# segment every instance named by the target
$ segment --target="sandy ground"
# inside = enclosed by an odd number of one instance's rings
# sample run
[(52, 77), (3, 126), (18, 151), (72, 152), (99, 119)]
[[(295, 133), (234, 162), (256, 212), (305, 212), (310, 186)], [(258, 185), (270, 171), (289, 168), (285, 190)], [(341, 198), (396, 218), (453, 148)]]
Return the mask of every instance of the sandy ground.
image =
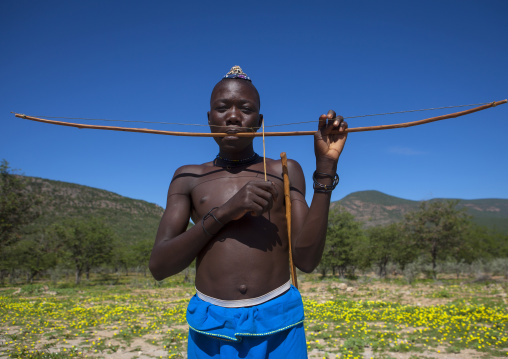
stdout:
[[(339, 289), (340, 283), (324, 281), (320, 282), (310, 282), (301, 281), (299, 288), (304, 297), (321, 303), (335, 299), (334, 294), (329, 292), (337, 291), (351, 299), (359, 299), (380, 300), (420, 306), (431, 306), (445, 304), (450, 300), (446, 298), (431, 298), (425, 295), (436, 289), (424, 284), (418, 284), (411, 286), (398, 286), (377, 282), (360, 284), (353, 282), (346, 286), (346, 289)], [(369, 348), (365, 348), (363, 356), (366, 359), (390, 358), (395, 359), (480, 359), (488, 359), (489, 355), (472, 350), (462, 350), (459, 354), (447, 353), (445, 349), (437, 347), (431, 351), (402, 353), (391, 352), (375, 353)], [(131, 347), (139, 347), (140, 351), (117, 353), (107, 357), (111, 358), (152, 358), (167, 354), (163, 351), (154, 349), (154, 347), (140, 340), (134, 343)], [(308, 353), (310, 359), (329, 359), (336, 358), (336, 354), (329, 354), (314, 349)], [(497, 293), (492, 296), (501, 297), (506, 304), (507, 297), (502, 285), (494, 283), (487, 286)], [(437, 284), (438, 289), (446, 287)], [(181, 354), (186, 358), (186, 353)]]
[[(359, 300), (379, 300), (397, 303), (424, 306), (433, 306), (447, 303), (450, 299), (446, 298), (434, 298), (427, 295), (431, 292), (445, 287), (437, 283), (433, 287), (426, 284), (417, 284), (412, 286), (392, 285), (378, 281), (341, 283), (327, 280), (319, 281), (306, 281), (302, 280), (299, 285), (303, 297), (322, 303), (335, 298), (338, 294), (348, 299)], [(163, 334), (153, 334), (134, 339), (127, 348), (125, 343), (114, 339), (107, 339), (106, 343), (113, 345), (120, 344), (120, 348), (113, 354), (97, 353), (92, 356), (116, 359), (129, 359), (168, 358), (168, 350), (151, 343), (155, 338), (160, 344)], [(462, 350), (459, 354), (446, 353), (446, 348), (433, 348), (421, 353), (410, 352), (406, 353), (387, 352), (375, 353), (367, 346), (363, 353), (363, 358), (424, 359), (486, 359), (490, 357), (485, 354), (471, 350)], [(507, 303), (506, 286), (500, 281), (486, 286), (486, 296), (491, 290), (492, 296)], [(176, 288), (168, 291), (168, 296), (163, 297), (166, 302), (190, 297), (191, 293), (188, 289)], [(329, 354), (315, 349), (309, 352), (309, 359), (337, 358), (336, 354)], [(69, 348), (73, 345), (79, 348), (84, 339), (68, 339), (65, 345)], [(96, 337), (109, 338), (113, 337), (109, 331), (98, 331), (93, 333)], [(185, 333), (188, 329), (187, 325), (180, 325), (170, 329), (177, 329)], [(185, 349), (181, 349), (174, 358), (186, 358)], [(8, 358), (7, 353), (0, 352), (0, 358)], [(139, 290), (139, 293), (147, 293), (147, 289)], [(447, 286), (445, 290), (454, 290)], [(467, 292), (464, 297), (467, 301)]]

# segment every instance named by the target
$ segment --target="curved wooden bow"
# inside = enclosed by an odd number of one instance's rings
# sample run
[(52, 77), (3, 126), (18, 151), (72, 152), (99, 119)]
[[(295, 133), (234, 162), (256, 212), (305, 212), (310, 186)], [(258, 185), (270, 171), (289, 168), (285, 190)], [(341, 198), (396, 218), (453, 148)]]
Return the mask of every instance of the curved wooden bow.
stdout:
[[(182, 136), (205, 137), (225, 137), (230, 134), (224, 133), (204, 133), (182, 132), (158, 130), (139, 128), (133, 128), (112, 126), (94, 125), (64, 122), (39, 118), (34, 117), (21, 114), (15, 113), (16, 117), (30, 120), (40, 122), (58, 125), (74, 127), (81, 129), (93, 129), (132, 132), (158, 134), (163, 135)], [(506, 100), (497, 101), (467, 110), (411, 122), (397, 124), (350, 128), (346, 129), (347, 133), (381, 130), (410, 127), (432, 122), (463, 116), (469, 114), (507, 103), (507, 98)], [(317, 131), (293, 131), (289, 132), (265, 132), (264, 136), (297, 136), (312, 135)], [(235, 137), (256, 137), (264, 135), (263, 133), (251, 132), (235, 133)]]

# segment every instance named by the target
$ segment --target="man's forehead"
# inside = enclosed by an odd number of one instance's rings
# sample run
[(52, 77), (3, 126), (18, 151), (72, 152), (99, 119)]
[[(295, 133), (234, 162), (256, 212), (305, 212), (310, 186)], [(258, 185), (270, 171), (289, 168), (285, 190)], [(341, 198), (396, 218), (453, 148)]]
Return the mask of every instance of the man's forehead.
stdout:
[(254, 85), (250, 82), (240, 79), (223, 79), (216, 84), (212, 92), (211, 97), (211, 101), (215, 100), (215, 97), (227, 95), (229, 93), (240, 93), (243, 98), (259, 101), (259, 95)]
[(257, 102), (258, 107), (260, 108), (260, 98), (259, 93), (248, 75), (244, 73), (240, 66), (233, 66), (229, 72), (215, 85), (212, 91), (210, 102), (216, 101), (216, 98), (220, 92), (220, 96), (225, 96), (233, 92), (241, 94), (239, 95), (246, 100)]

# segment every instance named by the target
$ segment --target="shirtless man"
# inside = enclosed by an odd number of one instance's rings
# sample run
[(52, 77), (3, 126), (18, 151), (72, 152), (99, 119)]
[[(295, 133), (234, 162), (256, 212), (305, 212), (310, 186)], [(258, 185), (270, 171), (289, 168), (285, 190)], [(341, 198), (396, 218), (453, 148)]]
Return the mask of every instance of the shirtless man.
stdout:
[[(307, 358), (303, 325), (303, 306), (298, 290), (289, 284), (290, 275), (281, 160), (266, 159), (267, 182), (264, 178), (263, 159), (253, 151), (253, 138), (236, 136), (238, 132), (256, 131), (262, 124), (259, 94), (247, 75), (235, 66), (212, 90), (208, 122), (212, 132), (230, 134), (226, 137), (214, 137), (220, 149), (215, 160), (199, 165), (185, 165), (176, 171), (169, 187), (166, 208), (159, 227), (150, 260), (150, 270), (157, 281), (178, 273), (197, 259), (195, 284), (197, 292), (189, 304), (187, 318), (190, 327), (188, 354), (189, 358)], [(337, 162), (346, 140), (346, 123), (331, 110), (327, 115), (321, 115), (314, 139), (316, 170), (313, 177), (315, 190), (310, 209), (305, 200), (305, 177), (297, 161), (288, 160), (288, 170), (291, 186), (292, 214), (292, 248), (294, 264), (303, 272), (312, 272), (319, 263), (324, 249), (331, 192), (338, 182), (336, 175)], [(196, 224), (186, 231), (190, 217)]]

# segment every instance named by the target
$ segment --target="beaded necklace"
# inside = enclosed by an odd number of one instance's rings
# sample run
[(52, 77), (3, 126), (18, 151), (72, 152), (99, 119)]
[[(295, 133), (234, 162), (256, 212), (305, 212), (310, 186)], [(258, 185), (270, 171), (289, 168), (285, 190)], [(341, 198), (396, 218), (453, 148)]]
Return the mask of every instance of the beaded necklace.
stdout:
[[(229, 168), (234, 168), (244, 166), (255, 163), (259, 158), (259, 154), (255, 153), (253, 155), (249, 157), (244, 159), (240, 159), (236, 160), (228, 159), (222, 157), (218, 154), (214, 160), (213, 162), (214, 166), (216, 166), (231, 169)], [(219, 160), (225, 164), (221, 165), (217, 164), (218, 160)]]

